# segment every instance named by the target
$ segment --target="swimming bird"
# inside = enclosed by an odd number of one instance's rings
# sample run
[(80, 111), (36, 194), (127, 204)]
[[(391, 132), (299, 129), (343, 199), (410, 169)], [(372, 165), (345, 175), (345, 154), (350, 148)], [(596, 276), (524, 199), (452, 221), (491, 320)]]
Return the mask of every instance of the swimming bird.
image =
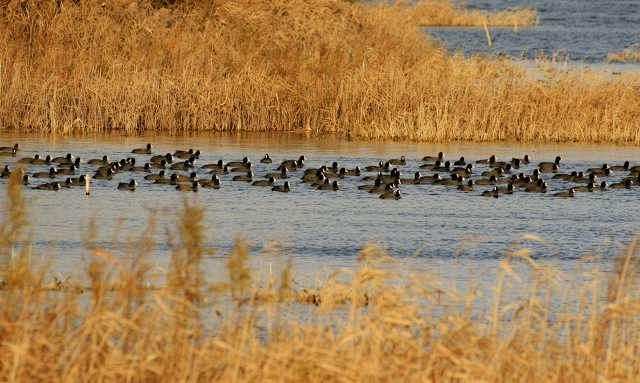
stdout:
[(537, 167), (539, 171), (544, 173), (557, 172), (559, 169), (561, 158), (560, 156), (556, 156), (554, 162), (540, 162)]
[(48, 172), (37, 172), (32, 174), (32, 177), (35, 178), (55, 178), (58, 172), (56, 168), (55, 167), (51, 167)]
[(483, 191), (481, 194), (481, 196), (486, 197), (490, 197), (499, 198), (500, 194), (498, 188), (496, 187), (492, 188), (494, 189)]
[(167, 165), (166, 159), (165, 161), (164, 159), (159, 162), (151, 162), (149, 163), (151, 168), (154, 169), (165, 169)]
[(117, 189), (119, 190), (134, 191), (136, 190), (137, 182), (133, 179), (132, 179), (128, 182), (122, 182), (118, 184)]
[(194, 167), (194, 165), (195, 157), (192, 157), (187, 160), (182, 162), (173, 163), (170, 167), (171, 170), (187, 170)]
[(186, 175), (176, 174), (177, 180), (179, 182), (191, 182), (196, 181), (198, 180), (198, 176), (196, 172), (192, 172), (188, 175)]
[(265, 177), (267, 178), (271, 177), (275, 179), (284, 179), (289, 178), (288, 171), (289, 170), (285, 167), (280, 170), (281, 171), (267, 173)]
[(610, 188), (613, 189), (620, 189), (624, 188), (629, 189), (634, 183), (633, 179), (627, 178), (620, 182), (614, 183), (610, 185)]
[(231, 161), (226, 164), (226, 165), (230, 167), (234, 167), (243, 166), (250, 162), (249, 158), (245, 156), (241, 161)]
[(318, 181), (319, 180), (326, 178), (325, 175), (324, 171), (321, 169), (316, 169), (315, 172), (305, 173), (302, 177), (302, 182), (309, 183), (313, 183)]
[(586, 185), (582, 185), (573, 187), (575, 193), (576, 192), (592, 192), (595, 190), (595, 186), (594, 182), (590, 182)]
[(58, 164), (65, 164), (72, 163), (73, 161), (73, 157), (71, 153), (67, 153), (67, 155), (65, 156), (61, 156), (53, 158), (51, 161)]
[(574, 197), (575, 193), (575, 189), (573, 187), (571, 188), (570, 188), (566, 191), (557, 192), (552, 195), (555, 197), (562, 197), (560, 198)]
[(100, 159), (89, 159), (91, 160), (87, 161), (87, 164), (92, 165), (105, 165), (109, 164), (109, 160), (107, 155), (105, 155)]
[(272, 187), (272, 191), (283, 192), (290, 192), (291, 189), (288, 181), (287, 181), (282, 185), (277, 185)]
[(382, 199), (390, 199), (397, 200), (401, 199), (401, 195), (399, 190), (397, 189), (388, 189), (390, 190), (385, 190), (384, 193), (380, 194), (379, 198)]
[(389, 160), (390, 165), (406, 165), (406, 159), (404, 155), (399, 158), (394, 158)]
[(11, 173), (11, 172), (8, 165), (5, 165), (4, 169), (3, 170), (0, 174), (0, 178), (6, 178), (10, 177)]
[(326, 179), (325, 182), (317, 187), (318, 190), (329, 190), (338, 191), (339, 189), (339, 185), (338, 181), (334, 181), (330, 183), (328, 179)]
[(30, 176), (28, 174), (24, 174), (22, 178), (22, 184), (24, 185), (28, 185), (30, 181)]
[(423, 184), (436, 184), (442, 181), (442, 179), (439, 173), (435, 173), (431, 176), (421, 176), (420, 179), (420, 183)]
[(589, 175), (585, 177), (585, 174), (582, 172), (578, 172), (576, 176), (570, 179), (571, 182), (582, 183), (587, 183), (592, 182), (596, 183), (597, 181), (598, 176), (594, 174), (589, 174)]
[(608, 176), (612, 174), (611, 168), (605, 163), (599, 168), (591, 168), (587, 170), (587, 173), (593, 174), (599, 176), (604, 176), (604, 177)]
[(450, 179), (445, 179), (440, 181), (438, 184), (446, 186), (457, 186), (462, 183), (464, 182), (464, 177), (460, 176), (456, 174), (451, 174), (451, 175)]
[(144, 177), (145, 180), (155, 181), (159, 179), (164, 179), (165, 177), (165, 172), (166, 171), (162, 170), (157, 174), (149, 174)]
[(457, 186), (457, 190), (464, 191), (472, 191), (474, 190), (473, 185), (474, 187), (474, 181), (472, 180), (470, 180), (466, 183), (468, 184), (461, 184)]
[(458, 160), (453, 163), (454, 166), (465, 166), (466, 164), (465, 158), (462, 155)]
[(136, 154), (152, 154), (152, 145), (149, 143), (147, 143), (145, 148), (136, 148), (131, 151), (131, 153)]
[(346, 175), (349, 176), (360, 176), (361, 174), (361, 170), (359, 166), (354, 167), (356, 168), (346, 170)]
[(304, 155), (302, 155), (296, 160), (286, 160), (282, 161), (277, 170), (281, 170), (284, 167), (288, 168), (288, 170), (293, 171), (304, 167), (304, 163), (306, 159)]
[(481, 175), (487, 177), (493, 176), (497, 178), (503, 176), (504, 172), (502, 168), (495, 168), (495, 169), (482, 172)]
[(229, 174), (230, 170), (228, 165), (225, 164), (223, 168), (221, 169), (214, 169), (209, 172), (211, 174), (219, 174), (217, 175)]
[(214, 173), (211, 178), (210, 180), (200, 180), (198, 181), (201, 187), (205, 188), (218, 189), (222, 186), (220, 180), (216, 174)]
[(76, 166), (72, 164), (70, 167), (61, 167), (57, 169), (57, 174), (60, 175), (74, 175), (77, 168)]
[(156, 179), (154, 182), (154, 184), (174, 185), (178, 184), (178, 174), (173, 173), (169, 178), (164, 178)]
[(19, 149), (19, 144), (17, 143), (13, 145), (15, 146), (9, 147), (0, 147), (0, 155), (4, 155), (15, 156), (17, 153)]
[(378, 165), (373, 165), (367, 166), (366, 165), (365, 170), (369, 172), (374, 171), (385, 171), (389, 169), (389, 164), (386, 164), (382, 162), (384, 161), (379, 161)]
[(420, 184), (422, 175), (421, 174), (419, 171), (416, 171), (413, 178), (401, 178), (402, 185), (403, 184)]
[(541, 193), (546, 193), (548, 186), (547, 184), (544, 180), (540, 179), (538, 181), (532, 184), (530, 184), (525, 187), (525, 191), (527, 192), (534, 193), (532, 192)]
[(86, 177), (84, 174), (77, 177), (68, 178), (67, 180), (70, 181), (70, 185), (73, 186), (85, 186), (86, 184)]
[(471, 175), (473, 171), (473, 164), (469, 164), (465, 166), (467, 167), (455, 167), (449, 172), (453, 173), (458, 174), (456, 175), (467, 177), (471, 176)]
[(268, 164), (272, 163), (272, 159), (270, 157), (268, 153), (260, 160), (260, 163)]
[(104, 171), (98, 171), (94, 174), (93, 179), (100, 179), (107, 180), (111, 180), (114, 174), (113, 170), (110, 168), (109, 168)]
[(151, 163), (160, 163), (164, 160), (167, 164), (172, 164), (173, 162), (173, 156), (171, 153), (167, 153), (164, 155), (156, 155), (151, 157), (150, 160)]
[(233, 167), (229, 170), (232, 172), (247, 172), (247, 171), (252, 169), (252, 165), (253, 166), (251, 162), (248, 162), (245, 164), (234, 167)]
[(372, 184), (368, 184), (360, 185), (358, 187), (359, 190), (370, 191), (373, 189), (376, 189), (382, 186), (382, 183), (380, 179), (376, 179), (373, 185)]
[(553, 175), (552, 179), (559, 179), (565, 181), (571, 181), (578, 177), (578, 173), (575, 171), (573, 171), (569, 174), (557, 174)]
[(187, 150), (176, 150), (173, 154), (173, 156), (182, 159), (186, 159), (191, 158), (193, 157), (197, 159), (200, 155), (200, 151), (198, 150), (195, 151), (191, 148)]
[(252, 185), (254, 186), (258, 186), (262, 187), (271, 186), (275, 183), (275, 179), (274, 177), (270, 177), (266, 180), (258, 180), (253, 182)]
[(322, 173), (319, 179), (312, 183), (311, 186), (312, 187), (316, 188), (321, 185), (328, 181), (328, 178), (324, 175), (326, 174)]
[(485, 178), (476, 180), (475, 183), (477, 185), (494, 185), (497, 183), (497, 179), (495, 175), (493, 175), (488, 178), (489, 179)]
[(609, 168), (613, 171), (629, 171), (630, 167), (630, 163), (629, 161), (625, 161), (623, 165), (614, 165)]
[(496, 159), (495, 155), (491, 155), (489, 158), (485, 159), (481, 159), (476, 161), (476, 164), (494, 164), (496, 161)]
[(58, 191), (61, 189), (61, 185), (57, 182), (50, 182), (52, 183), (47, 183), (35, 186), (31, 189), (40, 190)]
[(436, 156), (428, 155), (423, 157), (422, 160), (425, 161), (441, 161), (441, 163), (444, 159), (444, 155), (443, 152), (439, 152)]
[(506, 187), (497, 187), (497, 190), (499, 194), (513, 194), (514, 192), (514, 186), (512, 183), (508, 183)]
[(202, 166), (201, 165), (201, 169), (212, 170), (210, 169), (215, 169), (219, 170), (224, 168), (224, 164), (222, 159), (221, 159), (217, 161), (217, 163), (210, 164), (206, 164)]
[(434, 171), (436, 171), (442, 168), (442, 164), (440, 160), (438, 160), (433, 164), (424, 164), (419, 166), (420, 169), (424, 169)]
[(253, 179), (254, 174), (253, 171), (249, 170), (245, 175), (237, 175), (232, 178), (232, 181), (238, 181), (251, 182)]

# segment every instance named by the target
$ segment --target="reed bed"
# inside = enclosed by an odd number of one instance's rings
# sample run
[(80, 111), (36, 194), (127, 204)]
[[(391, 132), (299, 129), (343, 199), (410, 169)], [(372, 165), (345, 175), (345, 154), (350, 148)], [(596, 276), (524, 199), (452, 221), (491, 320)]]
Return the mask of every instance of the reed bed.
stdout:
[[(384, 251), (369, 245), (361, 250), (356, 268), (335, 274), (308, 290), (296, 288), (290, 260), (260, 283), (247, 263), (252, 255), (240, 241), (226, 257), (226, 278), (209, 280), (201, 262), (209, 250), (202, 245), (207, 232), (203, 210), (186, 202), (168, 239), (170, 263), (163, 275), (163, 284), (155, 283), (149, 256), (155, 224), (153, 220), (126, 254), (116, 254), (98, 246), (92, 239), (95, 228), (87, 228), (86, 255), (82, 280), (52, 279), (45, 260), (29, 252), (27, 219), (18, 172), (14, 172), (8, 186), (4, 218), (0, 226), (0, 379), (7, 382), (24, 381), (384, 381), (635, 381), (640, 371), (640, 301), (638, 295), (638, 245), (636, 240), (617, 259), (615, 271), (606, 275), (596, 270), (569, 295), (555, 286), (560, 274), (533, 261), (525, 248), (508, 252), (500, 263), (493, 292), (460, 291), (424, 274), (394, 272)], [(524, 298), (510, 299), (509, 289), (518, 289)]]
[(607, 54), (607, 58), (610, 62), (633, 63), (640, 63), (640, 47), (638, 48), (633, 48), (625, 49), (621, 51), (617, 52), (611, 52)]
[(447, 0), (428, 0), (418, 2), (414, 5), (404, 5), (409, 12), (413, 12), (413, 15), (418, 25), (427, 26), (441, 26), (472, 27), (490, 26), (495, 27), (511, 27), (516, 28), (537, 25), (537, 13), (534, 9), (526, 8), (511, 8), (492, 12), (475, 9), (468, 9), (460, 5)]
[(303, 132), (316, 135), (334, 134), (351, 139), (383, 139), (440, 142), (457, 141), (596, 142), (640, 144), (640, 92), (638, 75), (626, 75), (616, 80), (595, 73), (557, 72), (537, 76), (504, 58), (450, 55), (416, 26), (415, 14), (398, 5), (371, 5), (332, 0), (224, 0), (213, 2), (106, 1), (37, 1), (4, 2), (0, 7), (0, 125), (6, 130), (44, 134), (205, 134), (215, 132)]

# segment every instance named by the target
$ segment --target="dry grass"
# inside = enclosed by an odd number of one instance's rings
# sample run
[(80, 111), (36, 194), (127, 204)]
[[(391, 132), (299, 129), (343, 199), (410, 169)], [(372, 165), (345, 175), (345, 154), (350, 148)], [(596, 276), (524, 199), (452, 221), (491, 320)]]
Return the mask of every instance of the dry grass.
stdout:
[(415, 13), (414, 14), (417, 24), (425, 26), (456, 26), (463, 27), (480, 26), (511, 27), (516, 28), (526, 26), (531, 26), (537, 24), (537, 13), (534, 9), (524, 8), (518, 8), (508, 9), (492, 12), (474, 9), (467, 9), (463, 6), (457, 5), (448, 0), (427, 0), (418, 2), (416, 5), (408, 8)]
[(640, 63), (640, 48), (634, 49), (630, 48), (617, 52), (612, 52), (607, 54), (607, 59), (611, 62), (634, 63)]
[[(151, 273), (147, 255), (152, 246), (153, 223), (130, 248), (132, 253), (120, 256), (94, 245), (89, 232), (84, 283), (47, 279), (46, 267), (36, 267), (25, 251), (18, 251), (17, 241), (25, 239), (24, 203), (17, 174), (13, 174), (6, 201), (8, 213), (2, 225), (0, 311), (0, 380), (8, 382), (25, 381), (367, 381), (578, 381), (583, 382), (636, 381), (640, 370), (640, 301), (638, 295), (638, 247), (635, 241), (620, 255), (614, 272), (607, 276), (594, 271), (586, 283), (580, 282), (565, 305), (557, 304), (568, 296), (554, 287), (559, 275), (536, 264), (525, 250), (514, 251), (502, 259), (489, 305), (483, 304), (488, 298), (447, 288), (427, 276), (413, 273), (396, 274), (386, 264), (388, 257), (375, 247), (363, 248), (356, 269), (328, 278), (318, 289), (295, 291), (290, 262), (260, 285), (247, 265), (250, 254), (240, 241), (228, 257), (226, 280), (210, 281), (202, 271), (204, 222), (201, 210), (186, 203), (177, 226), (178, 237), (171, 239), (171, 261), (162, 285), (150, 286)], [(519, 289), (524, 299), (509, 299), (508, 289)], [(524, 275), (514, 273), (514, 265), (529, 267)]]
[(420, 140), (433, 142), (517, 140), (527, 142), (579, 142), (640, 143), (640, 92), (638, 76), (613, 80), (582, 72), (553, 74), (540, 80), (506, 59), (450, 56), (415, 26), (415, 14), (397, 5), (375, 6), (331, 0), (225, 0), (213, 2), (189, 1), (165, 8), (148, 1), (7, 1), (0, 9), (0, 126), (8, 130), (51, 134), (114, 133), (137, 134), (148, 132), (177, 135), (226, 131), (302, 131), (312, 134), (337, 134), (347, 138)]

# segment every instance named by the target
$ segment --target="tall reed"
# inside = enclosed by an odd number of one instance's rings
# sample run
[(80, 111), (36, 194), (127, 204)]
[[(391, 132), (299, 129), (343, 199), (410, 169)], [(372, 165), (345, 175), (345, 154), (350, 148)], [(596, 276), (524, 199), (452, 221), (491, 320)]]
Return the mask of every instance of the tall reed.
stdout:
[[(210, 281), (203, 272), (205, 221), (202, 209), (186, 203), (176, 222), (178, 236), (168, 239), (171, 261), (162, 284), (150, 285), (148, 250), (153, 247), (154, 220), (123, 257), (95, 244), (88, 229), (86, 271), (82, 280), (53, 283), (37, 255), (27, 262), (21, 249), (28, 249), (19, 176), (12, 177), (7, 191), (7, 207), (2, 226), (3, 240), (0, 254), (6, 262), (0, 276), (0, 380), (5, 381), (329, 381), (579, 381), (583, 382), (636, 381), (640, 367), (640, 304), (638, 289), (640, 265), (637, 239), (618, 257), (615, 269), (607, 275), (595, 269), (564, 276), (535, 262), (525, 249), (514, 249), (501, 261), (493, 293), (481, 295), (452, 288), (426, 274), (394, 271), (393, 260), (378, 248), (367, 246), (361, 251), (356, 268), (335, 273), (315, 288), (296, 290), (290, 262), (285, 262), (279, 276), (261, 284), (246, 263), (252, 256), (240, 241), (227, 258), (227, 278)], [(557, 283), (561, 278), (575, 278), (576, 289), (567, 297)], [(516, 288), (523, 298), (512, 298)]]
[(52, 134), (113, 133), (135, 134), (154, 133), (175, 135), (217, 132), (303, 132), (316, 135), (337, 134), (347, 138), (416, 140), (433, 142), (462, 141), (585, 142), (640, 143), (640, 96), (637, 76), (628, 75), (616, 80), (593, 73), (574, 71), (535, 75), (504, 58), (450, 55), (416, 26), (415, 13), (406, 11), (406, 6), (365, 4), (331, 0), (265, 0), (179, 1), (168, 7), (154, 1), (25, 1), (4, 3), (0, 10), (0, 126), (7, 130)]

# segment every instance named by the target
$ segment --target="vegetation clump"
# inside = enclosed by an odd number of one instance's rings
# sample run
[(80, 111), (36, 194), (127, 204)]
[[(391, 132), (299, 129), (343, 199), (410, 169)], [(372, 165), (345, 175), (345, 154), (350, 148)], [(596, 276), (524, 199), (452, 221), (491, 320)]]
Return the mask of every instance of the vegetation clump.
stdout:
[[(550, 73), (538, 77), (505, 58), (450, 55), (416, 26), (417, 20), (440, 15), (439, 2), (420, 3), (413, 8), (396, 4), (369, 4), (330, 0), (258, 1), (241, 0), (160, 2), (156, 1), (26, 1), (9, 1), (0, 6), (0, 126), (7, 130), (48, 134), (145, 133), (177, 135), (216, 132), (301, 132), (318, 135), (334, 134), (353, 139), (397, 139), (434, 142), (465, 141), (581, 142), (640, 143), (640, 90), (637, 77), (622, 76), (616, 80), (588, 72)], [(454, 23), (448, 20), (428, 23)], [(454, 14), (461, 9), (451, 6)]]

